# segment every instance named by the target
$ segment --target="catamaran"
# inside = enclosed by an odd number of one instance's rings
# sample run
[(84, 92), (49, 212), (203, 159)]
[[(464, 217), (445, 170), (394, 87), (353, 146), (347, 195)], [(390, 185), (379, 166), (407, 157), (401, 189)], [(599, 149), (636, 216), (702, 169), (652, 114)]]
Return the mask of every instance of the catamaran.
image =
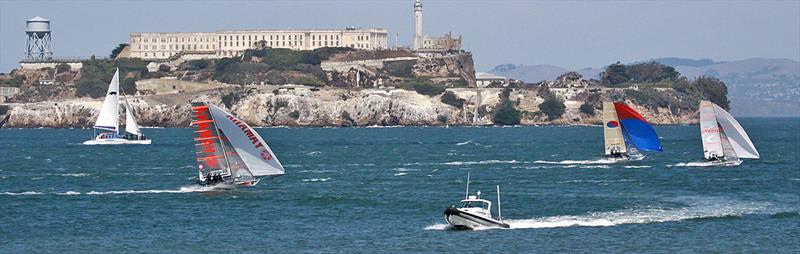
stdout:
[(223, 184), (235, 186), (254, 186), (261, 180), (257, 177), (276, 176), (283, 175), (285, 171), (282, 165), (267, 144), (257, 132), (244, 122), (215, 105), (204, 102), (193, 102), (192, 107), (192, 121), (191, 125), (195, 127), (194, 134), (194, 144), (198, 166), (198, 182), (202, 185), (212, 185)]
[(475, 195), (469, 195), (469, 175), (468, 173), (465, 199), (460, 202), (459, 206), (454, 205), (447, 208), (444, 212), (445, 220), (452, 226), (457, 229), (473, 229), (483, 227), (493, 227), (510, 228), (509, 224), (503, 222), (500, 205), (500, 193), (499, 184), (497, 187), (498, 219), (492, 218), (491, 211), (491, 201), (480, 198), (481, 192), (477, 191)]
[[(86, 141), (82, 144), (89, 145), (106, 145), (129, 144), (151, 144), (151, 140), (144, 136), (136, 122), (133, 110), (124, 95), (120, 95), (121, 90), (119, 87), (119, 69), (117, 69), (111, 81), (99, 115), (93, 128), (93, 133), (94, 139)], [(119, 118), (119, 98), (122, 97), (126, 116), (125, 133), (120, 133)], [(97, 134), (98, 129), (101, 133)]]
[(704, 151), (704, 158), (709, 162), (715, 165), (728, 166), (734, 166), (742, 163), (741, 158), (759, 159), (760, 155), (747, 134), (739, 123), (726, 111), (717, 105), (709, 101), (701, 101), (700, 106), (700, 122), (702, 142)]
[(616, 161), (631, 160), (642, 160), (645, 156), (638, 151), (663, 151), (658, 137), (652, 126), (637, 112), (625, 104), (620, 102), (603, 102), (604, 131), (605, 155), (608, 160)]

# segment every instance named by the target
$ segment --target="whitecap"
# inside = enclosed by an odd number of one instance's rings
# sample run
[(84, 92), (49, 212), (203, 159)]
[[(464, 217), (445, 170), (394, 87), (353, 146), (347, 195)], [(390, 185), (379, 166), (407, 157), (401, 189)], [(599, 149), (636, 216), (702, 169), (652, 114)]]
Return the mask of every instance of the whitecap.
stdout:
[(303, 179), (300, 181), (307, 182), (324, 182), (329, 180), (332, 178), (313, 178), (311, 179)]
[(451, 162), (441, 163), (441, 165), (476, 165), (495, 164), (514, 164), (519, 163), (518, 161), (514, 160), (484, 160), (482, 161), (457, 161)]
[(41, 195), (45, 193), (32, 191), (27, 191), (25, 192), (21, 192), (17, 193), (13, 192), (4, 192), (0, 193), (0, 194), (5, 195), (15, 196), (26, 195)]

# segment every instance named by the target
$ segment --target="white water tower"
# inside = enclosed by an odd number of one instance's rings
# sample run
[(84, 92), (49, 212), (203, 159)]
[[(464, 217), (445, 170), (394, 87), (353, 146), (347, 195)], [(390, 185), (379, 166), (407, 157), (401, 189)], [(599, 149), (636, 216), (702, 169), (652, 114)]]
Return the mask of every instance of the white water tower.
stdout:
[(26, 21), (26, 33), (27, 37), (25, 57), (26, 60), (47, 59), (51, 59), (53, 55), (51, 40), (50, 20), (37, 16)]

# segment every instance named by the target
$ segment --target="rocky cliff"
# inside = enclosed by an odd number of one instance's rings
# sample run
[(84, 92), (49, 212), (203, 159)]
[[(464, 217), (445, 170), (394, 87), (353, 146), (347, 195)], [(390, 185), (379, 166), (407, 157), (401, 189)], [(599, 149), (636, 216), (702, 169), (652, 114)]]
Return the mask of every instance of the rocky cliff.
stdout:
[[(211, 102), (229, 110), (249, 124), (256, 126), (392, 126), (400, 125), (415, 126), (459, 125), (493, 125), (492, 116), (498, 104), (503, 88), (455, 88), (447, 90), (466, 102), (464, 106), (458, 107), (441, 102), (441, 95), (429, 96), (419, 94), (414, 91), (395, 89), (323, 89), (319, 90), (300, 87), (286, 88), (257, 86), (244, 88), (226, 87), (180, 94), (137, 96), (130, 99), (140, 126), (187, 127), (190, 122), (190, 102), (194, 100)], [(103, 101), (82, 99), (45, 102), (10, 104), (12, 117), (8, 127), (92, 127)], [(611, 96), (620, 91), (599, 89), (591, 87), (565, 89), (550, 88), (564, 100), (565, 112), (561, 117), (551, 120), (537, 113), (543, 100), (540, 89), (524, 88), (513, 89), (509, 97), (518, 101), (517, 108), (529, 114), (524, 114), (521, 123), (525, 125), (560, 124), (601, 124), (601, 120), (598, 107), (595, 115), (584, 114), (579, 108), (585, 101), (586, 93), (599, 93)], [(696, 113), (690, 112), (675, 114), (668, 108), (651, 109), (629, 100), (626, 101), (650, 121), (657, 124), (687, 124), (697, 122)], [(480, 92), (480, 104), (475, 103)]]

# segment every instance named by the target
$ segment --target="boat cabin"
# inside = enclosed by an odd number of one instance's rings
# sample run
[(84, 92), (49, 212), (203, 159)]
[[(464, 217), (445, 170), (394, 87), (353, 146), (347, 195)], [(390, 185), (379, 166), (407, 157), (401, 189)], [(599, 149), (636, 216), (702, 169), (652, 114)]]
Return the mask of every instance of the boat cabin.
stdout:
[(491, 218), (491, 202), (487, 200), (483, 199), (476, 195), (469, 195), (467, 199), (462, 200), (459, 205), (460, 210), (472, 213), (477, 214)]

